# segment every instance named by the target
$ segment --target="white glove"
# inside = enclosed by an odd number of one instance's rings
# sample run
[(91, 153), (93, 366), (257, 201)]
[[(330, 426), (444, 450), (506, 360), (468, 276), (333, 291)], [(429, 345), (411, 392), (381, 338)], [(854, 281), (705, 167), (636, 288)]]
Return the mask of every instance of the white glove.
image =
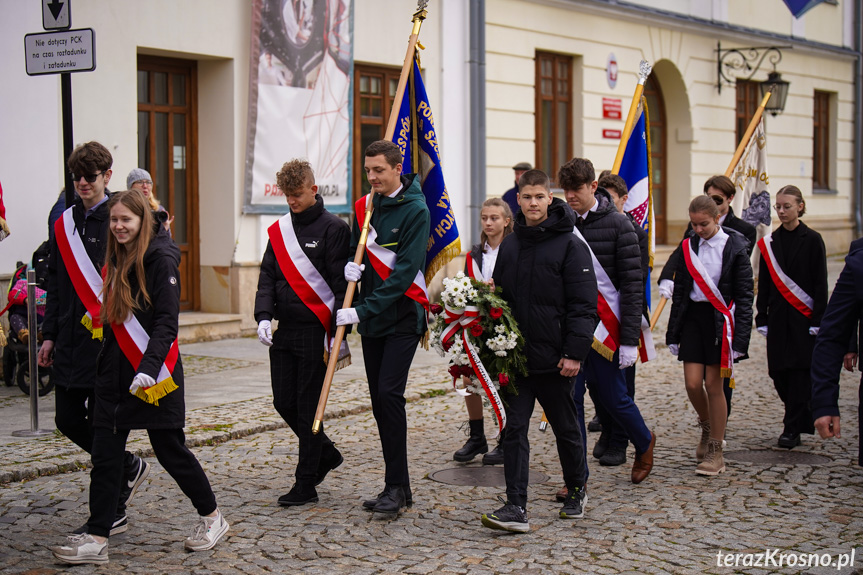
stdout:
[(660, 296), (670, 300), (673, 298), (674, 282), (668, 279), (659, 281), (659, 292)]
[(137, 389), (147, 389), (155, 385), (156, 381), (148, 375), (143, 373), (138, 373), (134, 378), (132, 383), (129, 389), (130, 393), (135, 393)]
[(668, 348), (670, 352), (673, 356), (677, 356), (679, 353), (679, 344), (668, 344)]
[(743, 352), (739, 352), (734, 350), (732, 350), (732, 360), (736, 360), (741, 357), (745, 355)]
[(260, 342), (264, 345), (268, 347), (273, 345), (272, 338), (271, 320), (261, 320), (258, 325), (257, 331), (257, 335)]
[(817, 336), (820, 330), (820, 327), (818, 326), (814, 327), (810, 327), (808, 331), (809, 331), (809, 334), (813, 336)]
[(365, 264), (359, 265), (353, 262), (348, 262), (344, 269), (344, 276), (347, 282), (357, 282), (361, 279), (362, 273), (365, 268)]
[(762, 327), (757, 327), (757, 332), (763, 336), (766, 337), (768, 336), (768, 327), (766, 326), (760, 326)]
[(345, 308), (337, 311), (336, 320), (337, 326), (359, 324), (359, 319), (355, 308)]
[(619, 353), (619, 369), (625, 369), (635, 364), (637, 357), (637, 347), (633, 346), (621, 345)]

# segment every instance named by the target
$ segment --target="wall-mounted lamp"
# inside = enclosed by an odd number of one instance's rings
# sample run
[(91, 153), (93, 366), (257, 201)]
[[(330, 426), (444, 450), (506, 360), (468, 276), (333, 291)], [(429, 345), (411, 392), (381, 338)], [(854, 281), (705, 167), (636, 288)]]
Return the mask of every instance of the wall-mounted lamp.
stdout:
[(777, 46), (722, 49), (721, 44), (717, 41), (717, 67), (718, 79), (716, 87), (720, 94), (723, 85), (735, 85), (738, 80), (748, 81), (759, 71), (765, 60), (773, 66), (773, 70), (768, 76), (767, 80), (760, 83), (760, 90), (762, 98), (767, 91), (771, 91), (772, 95), (765, 108), (771, 115), (776, 116), (784, 110), (790, 83), (782, 79), (780, 74), (776, 71), (776, 66), (782, 59), (782, 49), (791, 49), (791, 46)]

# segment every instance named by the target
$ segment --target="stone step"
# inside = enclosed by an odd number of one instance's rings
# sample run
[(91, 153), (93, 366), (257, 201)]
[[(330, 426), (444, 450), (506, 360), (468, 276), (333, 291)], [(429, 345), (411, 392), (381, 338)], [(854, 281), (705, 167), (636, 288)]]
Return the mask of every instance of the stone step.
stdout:
[(178, 335), (179, 343), (183, 344), (237, 337), (242, 335), (242, 314), (232, 314), (197, 312), (180, 312), (179, 317), (179, 331)]

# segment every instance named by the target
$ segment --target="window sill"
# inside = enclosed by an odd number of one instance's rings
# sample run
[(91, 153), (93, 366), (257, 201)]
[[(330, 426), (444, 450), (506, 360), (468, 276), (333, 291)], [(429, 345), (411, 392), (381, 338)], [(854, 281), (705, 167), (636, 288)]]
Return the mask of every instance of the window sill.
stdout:
[(838, 190), (829, 189), (825, 188), (814, 188), (813, 191), (813, 195), (838, 195)]

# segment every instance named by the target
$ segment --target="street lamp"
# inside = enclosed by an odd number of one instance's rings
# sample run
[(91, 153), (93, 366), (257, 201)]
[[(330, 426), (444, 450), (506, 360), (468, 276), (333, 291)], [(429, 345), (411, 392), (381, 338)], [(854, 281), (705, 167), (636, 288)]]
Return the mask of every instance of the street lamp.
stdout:
[(772, 46), (722, 49), (721, 44), (717, 41), (717, 68), (718, 78), (716, 86), (720, 94), (723, 85), (735, 85), (738, 80), (750, 81), (760, 69), (765, 60), (773, 66), (773, 70), (768, 76), (767, 80), (760, 83), (760, 88), (762, 99), (767, 91), (771, 91), (771, 97), (765, 108), (769, 112), (774, 116), (780, 114), (784, 109), (790, 83), (782, 79), (780, 74), (776, 70), (776, 66), (782, 59), (782, 49), (791, 49), (791, 46)]
[(765, 110), (775, 117), (784, 110), (790, 84), (788, 81), (782, 80), (780, 73), (773, 71), (768, 76), (767, 80), (760, 83), (760, 90), (762, 97), (770, 90), (771, 96), (765, 106)]

